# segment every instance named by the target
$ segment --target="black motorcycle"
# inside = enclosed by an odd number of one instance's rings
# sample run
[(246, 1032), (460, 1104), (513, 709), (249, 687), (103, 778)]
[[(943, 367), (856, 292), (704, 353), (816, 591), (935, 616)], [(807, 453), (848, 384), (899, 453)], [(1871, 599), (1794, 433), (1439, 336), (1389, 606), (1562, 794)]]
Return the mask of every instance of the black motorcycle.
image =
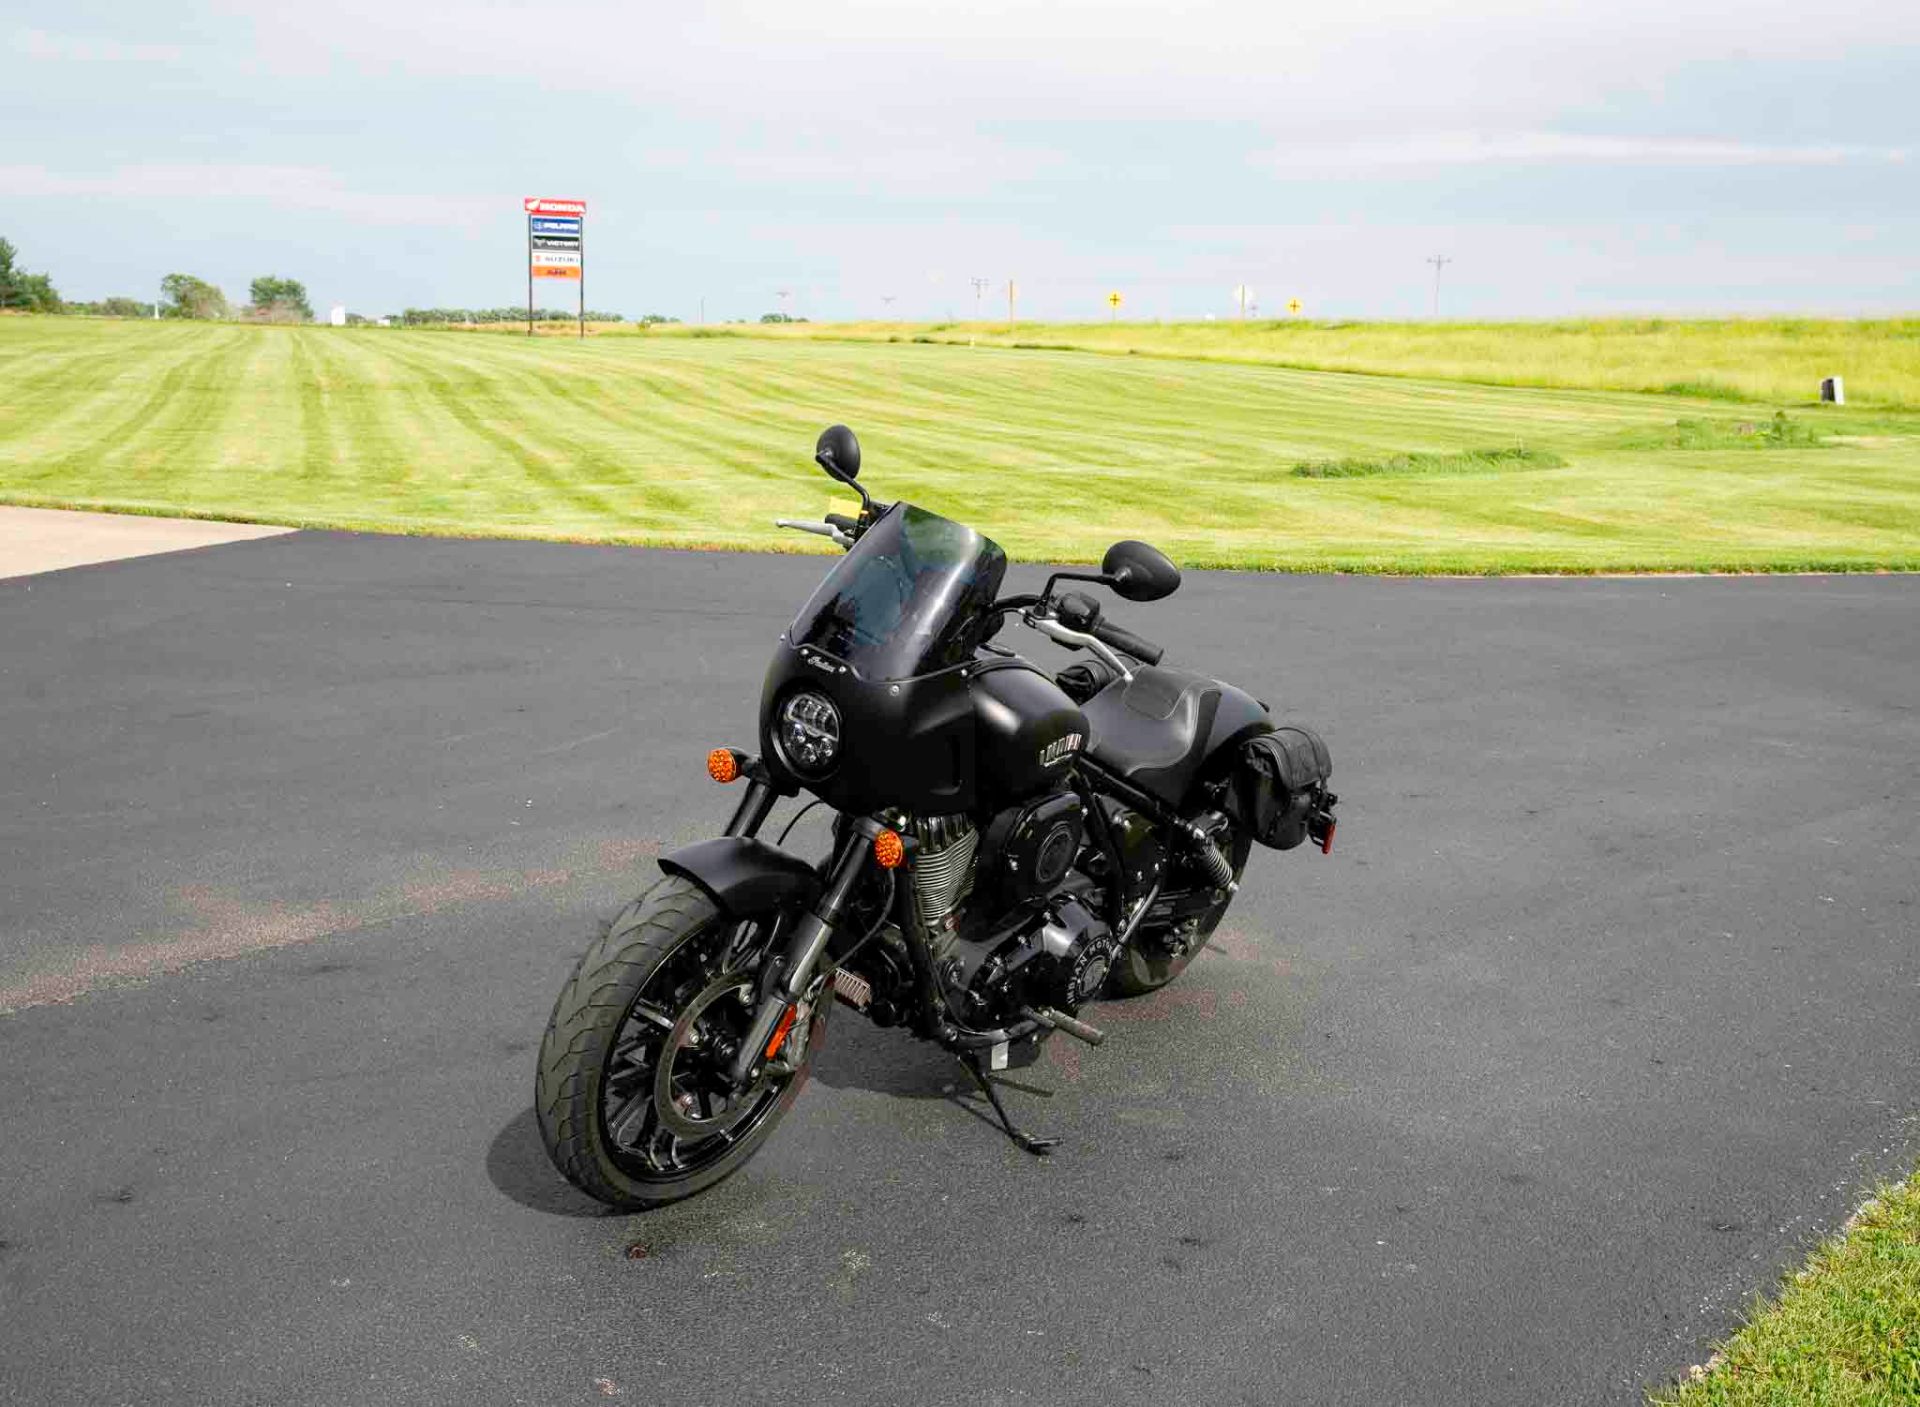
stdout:
[[(860, 496), (860, 515), (779, 524), (825, 535), (846, 551), (781, 638), (762, 690), (758, 752), (718, 748), (707, 759), (713, 780), (747, 784), (724, 834), (660, 857), (662, 874), (587, 951), (559, 995), (540, 1051), (536, 1096), (539, 1129), (556, 1167), (583, 1191), (616, 1208), (640, 1209), (687, 1197), (722, 1180), (750, 1159), (800, 1093), (836, 999), (880, 1026), (900, 1025), (954, 1053), (980, 1086), (1009, 1137), (1034, 1154), (1055, 1143), (1022, 1132), (1008, 1115), (990, 1073), (1030, 1061), (1042, 1041), (1058, 1033), (1098, 1046), (1104, 1035), (1078, 1015), (1097, 996), (1132, 997), (1166, 985), (1190, 963), (1225, 915), (1254, 842), (1285, 850), (1310, 839), (1329, 852), (1336, 832), (1326, 745), (1308, 728), (1275, 725), (1264, 702), (1207, 675), (1160, 667), (1163, 649), (1104, 618), (1099, 600), (1060, 583), (1096, 583), (1135, 603), (1162, 599), (1179, 586), (1179, 570), (1144, 542), (1117, 542), (1098, 571), (1055, 571), (1038, 594), (1000, 596), (1006, 553), (974, 530), (907, 503), (877, 504), (857, 482), (859, 446), (849, 429), (834, 425), (820, 436), (815, 461)], [(815, 864), (758, 837), (776, 803), (805, 791), (833, 811), (832, 853)], [(991, 641), (1009, 616), (1089, 658), (1053, 675)]]

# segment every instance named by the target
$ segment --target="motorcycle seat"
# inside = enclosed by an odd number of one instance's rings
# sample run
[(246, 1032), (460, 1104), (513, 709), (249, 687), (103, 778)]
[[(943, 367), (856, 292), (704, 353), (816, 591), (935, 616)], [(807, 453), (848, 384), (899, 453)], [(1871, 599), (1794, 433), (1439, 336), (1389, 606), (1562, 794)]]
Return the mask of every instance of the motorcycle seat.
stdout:
[(1130, 681), (1111, 683), (1080, 705), (1090, 729), (1085, 752), (1104, 766), (1174, 807), (1181, 804), (1202, 768), (1222, 695), (1218, 680), (1181, 670), (1148, 667), (1137, 670)]

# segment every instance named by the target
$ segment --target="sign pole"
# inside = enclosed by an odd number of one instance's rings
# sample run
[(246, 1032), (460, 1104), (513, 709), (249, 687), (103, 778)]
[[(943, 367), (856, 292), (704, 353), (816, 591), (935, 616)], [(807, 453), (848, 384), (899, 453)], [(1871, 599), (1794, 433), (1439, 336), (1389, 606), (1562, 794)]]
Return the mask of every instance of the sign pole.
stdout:
[(527, 264), (528, 312), (527, 335), (531, 338), (534, 334), (534, 281), (532, 261), (534, 216), (530, 213), (526, 214), (527, 232)]
[(584, 341), (584, 215), (580, 222), (580, 277), (578, 281), (578, 301), (577, 305), (578, 323), (578, 338)]

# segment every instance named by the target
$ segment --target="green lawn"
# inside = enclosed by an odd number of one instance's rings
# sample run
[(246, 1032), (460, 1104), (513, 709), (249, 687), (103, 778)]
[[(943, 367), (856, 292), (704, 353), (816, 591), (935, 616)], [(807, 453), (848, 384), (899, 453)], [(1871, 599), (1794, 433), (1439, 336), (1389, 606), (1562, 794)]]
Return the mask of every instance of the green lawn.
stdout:
[(1382, 571), (1920, 569), (1920, 412), (1480, 385), (1196, 360), (878, 341), (644, 335), (542, 340), (442, 332), (0, 318), (0, 500), (387, 530), (795, 549), (813, 542), (770, 527), (774, 515), (815, 515), (845, 497), (809, 464), (816, 430), (839, 418), (861, 433), (872, 491), (911, 499), (980, 527), (1022, 558), (1095, 558), (1117, 536), (1144, 536), (1187, 564)]
[(1920, 1182), (1884, 1188), (1844, 1233), (1818, 1250), (1807, 1267), (1789, 1280), (1775, 1302), (1757, 1304), (1746, 1326), (1716, 1355), (1714, 1363), (1674, 1389), (1653, 1397), (1663, 1407), (1893, 1407), (1920, 1402)]
[(1169, 323), (960, 323), (927, 325), (878, 323), (622, 328), (627, 333), (657, 337), (731, 335), (796, 339), (824, 338), (1038, 347), (1470, 381), (1485, 384), (1674, 393), (1720, 400), (1816, 400), (1822, 377), (1842, 376), (1850, 403), (1920, 410), (1920, 319), (1849, 320), (1804, 318), (1688, 319), (1643, 318), (1481, 323), (1321, 322), (1303, 319)]

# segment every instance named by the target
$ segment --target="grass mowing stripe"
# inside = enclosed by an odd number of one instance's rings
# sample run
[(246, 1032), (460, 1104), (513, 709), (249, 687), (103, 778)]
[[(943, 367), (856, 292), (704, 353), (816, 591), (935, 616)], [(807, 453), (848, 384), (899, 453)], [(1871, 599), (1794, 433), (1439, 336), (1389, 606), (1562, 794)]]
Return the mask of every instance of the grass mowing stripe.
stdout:
[[(604, 496), (583, 487), (570, 476), (566, 460), (528, 442), (523, 434), (492, 424), (491, 413), (525, 394), (525, 386), (512, 381), (502, 384), (478, 375), (466, 376), (461, 383), (436, 369), (434, 361), (413, 347), (400, 352), (399, 359), (422, 381), (436, 401), (466, 432), (507, 457), (535, 488), (534, 501), (558, 498), (596, 518), (619, 521), (628, 519)], [(566, 437), (548, 433), (535, 419), (533, 435), (549, 444), (567, 444)]]

